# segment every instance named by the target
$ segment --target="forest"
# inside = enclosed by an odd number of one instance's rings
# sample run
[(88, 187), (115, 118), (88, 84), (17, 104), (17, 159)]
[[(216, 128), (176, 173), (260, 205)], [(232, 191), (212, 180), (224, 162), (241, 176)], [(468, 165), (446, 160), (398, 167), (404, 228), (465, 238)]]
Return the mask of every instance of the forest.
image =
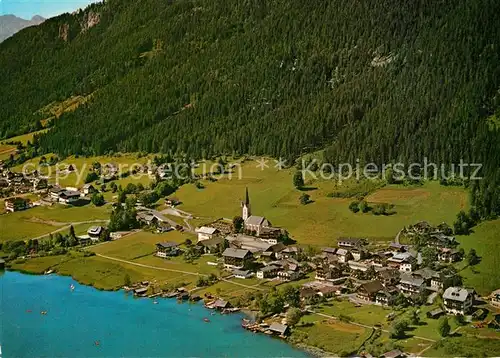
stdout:
[[(483, 163), (482, 180), (471, 184), (474, 206), (481, 217), (488, 218), (500, 214), (500, 28), (497, 17), (500, 12), (500, 2), (493, 0), (346, 1), (256, 0), (233, 1), (217, 0), (110, 0), (73, 14), (65, 14), (48, 20), (40, 26), (25, 29), (0, 44), (1, 88), (0, 139), (41, 128), (45, 114), (40, 108), (76, 95), (92, 96), (92, 100), (47, 122), (52, 129), (34, 140), (39, 153), (93, 155), (136, 151), (181, 154), (196, 159), (223, 154), (267, 155), (292, 160), (306, 153), (323, 148), (324, 160), (331, 163), (350, 162), (422, 162), (424, 157), (437, 163)], [(95, 26), (87, 27), (89, 14), (97, 14), (99, 21)]]

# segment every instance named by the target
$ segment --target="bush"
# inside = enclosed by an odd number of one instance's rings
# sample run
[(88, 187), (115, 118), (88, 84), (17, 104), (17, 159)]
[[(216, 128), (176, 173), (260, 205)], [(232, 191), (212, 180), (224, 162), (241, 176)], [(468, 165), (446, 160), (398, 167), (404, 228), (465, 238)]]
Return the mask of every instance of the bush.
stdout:
[(360, 211), (359, 204), (359, 202), (358, 201), (354, 201), (350, 203), (349, 208), (353, 213), (356, 213)]

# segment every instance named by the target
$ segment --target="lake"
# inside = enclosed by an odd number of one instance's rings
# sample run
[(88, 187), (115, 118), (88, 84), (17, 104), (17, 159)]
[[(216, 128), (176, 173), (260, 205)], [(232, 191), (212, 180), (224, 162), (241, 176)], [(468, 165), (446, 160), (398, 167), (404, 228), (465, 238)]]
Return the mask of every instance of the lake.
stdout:
[[(54, 275), (36, 276), (7, 271), (0, 276), (0, 342), (2, 350), (2, 358), (17, 357), (171, 357), (307, 357), (308, 355), (279, 340), (246, 331), (240, 327), (242, 315), (213, 315), (200, 304), (177, 303), (175, 299), (159, 299), (156, 305), (151, 298), (136, 299), (122, 291), (113, 292), (100, 291), (91, 287), (80, 285), (71, 278)], [(210, 319), (209, 323), (203, 321), (206, 316)], [(75, 287), (74, 291), (69, 290), (72, 283)]]

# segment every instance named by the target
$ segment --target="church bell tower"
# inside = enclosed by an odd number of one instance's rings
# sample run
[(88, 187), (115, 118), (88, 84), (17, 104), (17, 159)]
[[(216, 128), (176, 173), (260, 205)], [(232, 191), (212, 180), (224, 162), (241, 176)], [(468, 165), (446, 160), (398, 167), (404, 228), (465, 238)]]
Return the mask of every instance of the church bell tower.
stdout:
[(250, 202), (249, 197), (248, 188), (246, 188), (246, 195), (245, 200), (246, 201), (242, 202), (242, 217), (245, 222), (251, 215)]

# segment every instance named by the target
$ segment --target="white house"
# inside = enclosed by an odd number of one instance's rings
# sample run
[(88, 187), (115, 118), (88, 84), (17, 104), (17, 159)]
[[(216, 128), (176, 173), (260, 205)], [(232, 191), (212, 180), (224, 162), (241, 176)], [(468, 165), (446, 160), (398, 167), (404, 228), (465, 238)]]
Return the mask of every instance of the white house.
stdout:
[(445, 290), (443, 295), (444, 305), (447, 313), (458, 315), (456, 314), (466, 315), (471, 309), (473, 305), (474, 299), (474, 290), (460, 287), (450, 287)]
[(65, 204), (72, 204), (78, 201), (79, 200), (81, 195), (79, 191), (71, 190), (64, 190), (59, 193), (58, 197), (58, 201)]
[(198, 241), (208, 240), (213, 238), (219, 234), (220, 233), (218, 229), (211, 227), (201, 226), (203, 227), (198, 228), (195, 230), (198, 235)]

